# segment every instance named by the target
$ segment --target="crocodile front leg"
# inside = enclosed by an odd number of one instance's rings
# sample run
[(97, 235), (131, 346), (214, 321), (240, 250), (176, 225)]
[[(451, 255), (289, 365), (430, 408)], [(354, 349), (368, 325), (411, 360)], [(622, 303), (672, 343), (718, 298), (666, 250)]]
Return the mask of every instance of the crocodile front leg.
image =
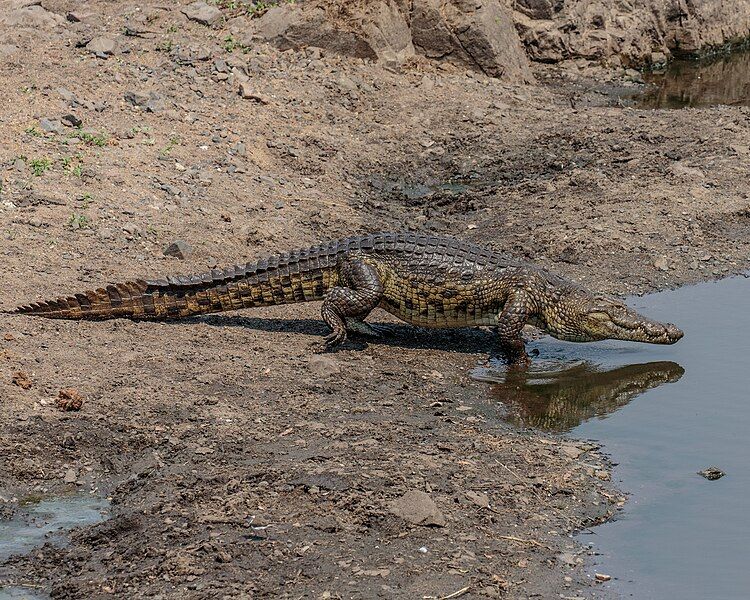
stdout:
[(523, 291), (513, 291), (507, 300), (502, 311), (498, 317), (497, 330), (500, 346), (512, 366), (521, 367), (528, 367), (531, 361), (525, 350), (525, 342), (522, 337), (521, 333), (531, 315), (533, 306), (529, 295)]
[(349, 258), (339, 266), (339, 278), (343, 286), (334, 287), (329, 290), (321, 308), (321, 315), (324, 321), (331, 327), (332, 331), (324, 340), (324, 344), (321, 350), (330, 348), (343, 343), (346, 339), (348, 329), (357, 332), (361, 332), (369, 327), (363, 321), (367, 316), (381, 301), (384, 291), (384, 287), (376, 269), (359, 258)]

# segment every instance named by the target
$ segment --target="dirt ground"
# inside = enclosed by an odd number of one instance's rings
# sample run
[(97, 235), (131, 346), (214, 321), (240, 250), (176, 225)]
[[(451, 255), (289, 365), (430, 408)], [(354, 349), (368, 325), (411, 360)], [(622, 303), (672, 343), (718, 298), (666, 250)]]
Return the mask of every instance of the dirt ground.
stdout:
[[(399, 70), (310, 50), (281, 52), (265, 45), (241, 48), (224, 24), (211, 28), (186, 19), (175, 2), (88, 2), (81, 22), (34, 28), (0, 25), (0, 256), (0, 309), (135, 276), (193, 272), (356, 232), (410, 229), (452, 234), (509, 252), (611, 293), (641, 293), (739, 272), (750, 263), (750, 201), (747, 190), (750, 110), (740, 107), (648, 112), (621, 107), (581, 80), (576, 68), (535, 67), (536, 85), (516, 86), (419, 59)], [(38, 586), (57, 598), (155, 597), (210, 598), (600, 598), (604, 594), (584, 572), (587, 554), (568, 534), (614, 514), (625, 498), (609, 484), (606, 461), (594, 446), (508, 427), (486, 384), (471, 380), (471, 370), (486, 360), (493, 336), (485, 331), (425, 332), (394, 324), (382, 342), (354, 343), (337, 353), (316, 357), (309, 349), (325, 331), (314, 305), (298, 305), (170, 323), (78, 323), (0, 315), (0, 512), (8, 516), (29, 496), (98, 492), (112, 498), (112, 519), (74, 532), (67, 548), (47, 546), (0, 566), (0, 582)], [(54, 402), (62, 388), (76, 388), (85, 398), (80, 412), (62, 412)], [(182, 239), (195, 249), (185, 261), (164, 255), (165, 247)], [(100, 35), (117, 42), (113, 53), (97, 56), (85, 45)], [(60, 16), (81, 7), (76, 1), (45, 0), (45, 8)], [(70, 113), (83, 122), (79, 130), (59, 122)]]

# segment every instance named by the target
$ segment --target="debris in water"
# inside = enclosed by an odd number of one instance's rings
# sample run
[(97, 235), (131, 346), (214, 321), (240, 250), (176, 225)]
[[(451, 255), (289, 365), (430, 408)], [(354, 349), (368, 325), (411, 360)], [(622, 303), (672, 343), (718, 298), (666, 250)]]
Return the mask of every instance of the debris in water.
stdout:
[(611, 576), (606, 574), (600, 573), (596, 573), (595, 576), (596, 580), (600, 582), (604, 582), (609, 581), (611, 580)]
[(712, 481), (719, 479), (727, 474), (715, 466), (711, 466), (698, 472), (698, 474), (707, 479)]
[(84, 399), (82, 395), (74, 388), (69, 388), (60, 390), (56, 403), (57, 407), (64, 411), (77, 411), (81, 409)]
[(25, 390), (31, 389), (32, 385), (32, 381), (28, 374), (22, 371), (19, 371), (13, 374), (12, 383), (20, 387)]

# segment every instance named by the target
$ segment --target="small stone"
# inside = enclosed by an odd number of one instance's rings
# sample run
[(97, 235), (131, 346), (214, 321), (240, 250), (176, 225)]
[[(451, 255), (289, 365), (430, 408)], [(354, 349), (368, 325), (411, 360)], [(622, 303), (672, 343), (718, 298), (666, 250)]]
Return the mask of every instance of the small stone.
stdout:
[(222, 17), (222, 13), (217, 7), (208, 5), (206, 2), (200, 1), (196, 1), (183, 8), (181, 11), (187, 18), (207, 26), (212, 26), (219, 22)]
[(567, 456), (572, 459), (576, 459), (584, 453), (584, 450), (574, 445), (570, 444), (562, 444), (561, 447), (561, 451)]
[(667, 55), (663, 52), (652, 52), (650, 56), (650, 60), (652, 67), (656, 67), (663, 66), (667, 63)]
[(181, 259), (185, 259), (192, 255), (193, 251), (192, 247), (186, 242), (182, 240), (177, 240), (170, 244), (164, 251), (164, 256), (172, 256)]
[(195, 454), (204, 455), (206, 455), (214, 453), (214, 449), (213, 449), (209, 447), (198, 447), (194, 450)]
[(389, 506), (389, 511), (394, 515), (408, 522), (416, 525), (442, 527), (446, 526), (446, 521), (445, 517), (434, 502), (427, 493), (421, 491), (411, 490), (399, 498), (391, 502)]
[(67, 114), (63, 116), (62, 115), (61, 120), (62, 124), (68, 127), (82, 127), (82, 120), (73, 114)]
[(249, 81), (242, 81), (239, 85), (239, 95), (244, 99), (248, 99), (253, 100), (261, 104), (267, 105), (270, 102), (268, 98), (253, 91), (253, 89)]
[(662, 271), (667, 271), (669, 270), (668, 261), (666, 257), (661, 257), (656, 259), (653, 264), (655, 268)]
[(26, 164), (25, 160), (21, 158), (16, 158), (13, 164), (15, 170), (19, 172), (24, 172), (26, 168)]
[(465, 496), (472, 502), (478, 506), (482, 508), (489, 508), (490, 504), (488, 495), (482, 492), (468, 491)]
[(97, 36), (90, 41), (86, 46), (86, 49), (95, 54), (96, 56), (106, 58), (115, 53), (118, 46), (117, 41), (106, 36)]
[(131, 90), (125, 91), (124, 97), (125, 101), (135, 106), (144, 107), (149, 99), (149, 95)]
[(57, 407), (64, 411), (77, 411), (81, 409), (84, 401), (83, 397), (75, 388), (61, 389), (56, 402)]
[(596, 580), (600, 582), (604, 582), (609, 581), (611, 580), (611, 576), (606, 574), (600, 573), (596, 573), (595, 576)]
[(74, 469), (68, 469), (65, 473), (64, 477), (64, 481), (65, 483), (72, 484), (76, 482), (77, 478), (76, 474)]
[(45, 118), (39, 120), (39, 125), (42, 130), (48, 133), (58, 133), (61, 129), (61, 124), (59, 121)]
[(66, 102), (72, 105), (77, 104), (77, 99), (74, 93), (66, 88), (57, 88), (57, 92), (62, 98)]
[(323, 355), (312, 355), (308, 361), (308, 367), (312, 372), (321, 377), (328, 377), (332, 375), (335, 375), (341, 372), (341, 368), (339, 362), (335, 359), (331, 357)]
[(726, 473), (719, 468), (715, 466), (711, 466), (698, 472), (699, 475), (710, 481), (717, 480), (723, 477)]

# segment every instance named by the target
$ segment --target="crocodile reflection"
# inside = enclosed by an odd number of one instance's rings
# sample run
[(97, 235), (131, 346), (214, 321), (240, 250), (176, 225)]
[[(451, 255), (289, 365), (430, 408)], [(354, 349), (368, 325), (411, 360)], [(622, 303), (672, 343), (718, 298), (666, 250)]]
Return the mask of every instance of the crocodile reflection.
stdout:
[(561, 371), (509, 371), (505, 373), (504, 381), (493, 384), (492, 395), (508, 407), (507, 421), (517, 425), (528, 426), (555, 432), (569, 431), (584, 421), (596, 417), (604, 416), (615, 411), (646, 391), (679, 380), (684, 373), (684, 369), (674, 362), (665, 361), (629, 365), (607, 370), (586, 361)]

